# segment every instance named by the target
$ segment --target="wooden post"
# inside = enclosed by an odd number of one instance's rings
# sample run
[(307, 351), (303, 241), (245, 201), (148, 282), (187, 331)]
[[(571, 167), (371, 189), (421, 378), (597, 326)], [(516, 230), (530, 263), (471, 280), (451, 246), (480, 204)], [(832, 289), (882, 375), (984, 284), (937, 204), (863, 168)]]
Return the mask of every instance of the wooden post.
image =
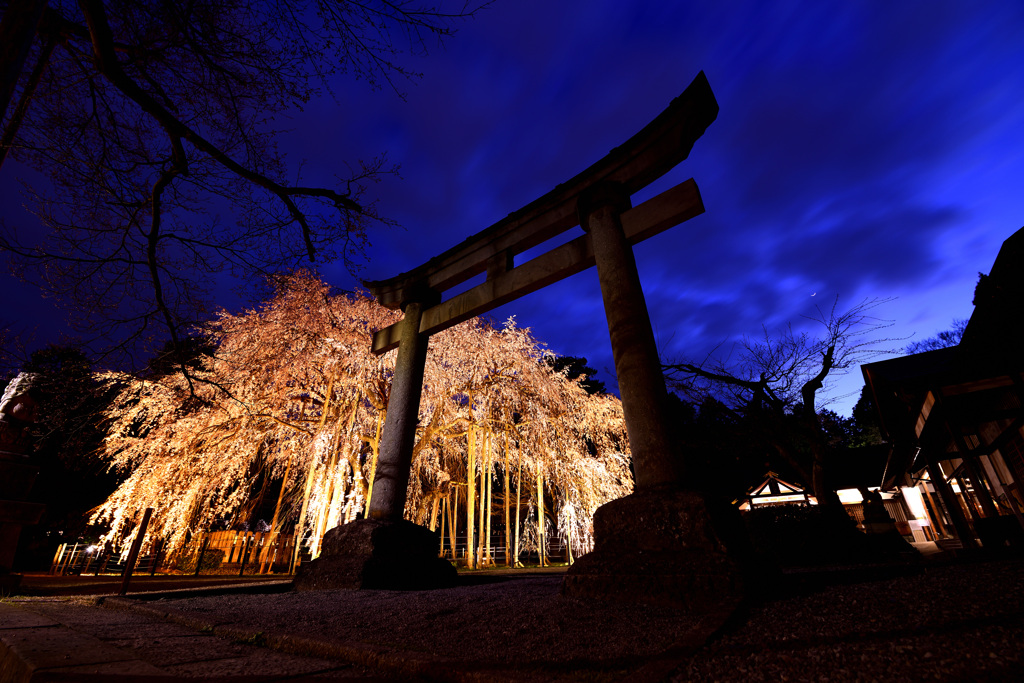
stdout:
[(136, 562), (153, 512), (153, 508), (147, 508), (145, 511), (137, 533), (130, 550), (128, 558), (122, 574), (122, 580), (119, 595), (126, 595), (134, 567)]
[(940, 467), (927, 450), (925, 452), (928, 471), (932, 482), (939, 494), (951, 519), (954, 529), (964, 548), (974, 547), (975, 543), (966, 519), (962, 505), (953, 492), (946, 481)]
[(241, 560), (241, 564), (239, 572), (239, 577), (243, 576), (246, 565), (251, 549), (251, 545), (255, 545), (255, 534), (253, 534), (252, 543), (250, 543), (249, 532), (244, 532)]
[(158, 540), (151, 568), (150, 569), (150, 576), (154, 576), (161, 560), (161, 556), (165, 544), (162, 538)]
[(196, 563), (196, 567), (194, 572), (194, 576), (199, 576), (203, 559), (210, 542), (210, 533), (206, 531), (205, 535)]

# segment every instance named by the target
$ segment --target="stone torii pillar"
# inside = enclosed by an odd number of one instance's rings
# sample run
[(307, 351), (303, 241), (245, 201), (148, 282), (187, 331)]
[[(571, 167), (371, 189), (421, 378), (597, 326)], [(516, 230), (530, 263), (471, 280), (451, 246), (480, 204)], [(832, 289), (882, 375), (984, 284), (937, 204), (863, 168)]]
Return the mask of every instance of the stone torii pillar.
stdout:
[(732, 603), (742, 592), (740, 567), (730, 558), (713, 530), (703, 497), (685, 486), (682, 458), (668, 433), (667, 392), (651, 324), (632, 248), (624, 233), (620, 216), (631, 208), (628, 194), (615, 182), (595, 186), (578, 198), (579, 221), (591, 239), (600, 283), (635, 474), (635, 493), (599, 507), (594, 517), (595, 547), (570, 567), (563, 581), (562, 594), (573, 598), (653, 602), (701, 611)]
[(632, 208), (629, 196), (618, 182), (596, 185), (578, 199), (579, 223), (591, 238), (605, 311), (638, 488), (677, 483), (681, 477), (681, 463), (673, 455), (673, 446), (667, 430), (668, 418), (666, 408), (667, 393), (655, 340), (632, 248), (623, 232), (620, 215)]
[(368, 518), (384, 521), (401, 520), (406, 500), (429, 337), (419, 332), (424, 305), (422, 301), (407, 302), (403, 309), (404, 316), (401, 322), (401, 337), (387, 410), (387, 418), (383, 427)]
[(382, 434), (370, 504), (367, 517), (329, 530), (324, 537), (321, 557), (299, 568), (295, 581), (298, 590), (343, 588), (425, 589), (454, 585), (457, 574), (452, 564), (438, 557), (437, 533), (403, 519), (408, 486), (429, 337), (419, 331), (424, 307), (437, 301), (436, 293), (420, 291), (415, 298), (402, 306), (404, 317), (399, 323), (400, 341), (393, 380)]

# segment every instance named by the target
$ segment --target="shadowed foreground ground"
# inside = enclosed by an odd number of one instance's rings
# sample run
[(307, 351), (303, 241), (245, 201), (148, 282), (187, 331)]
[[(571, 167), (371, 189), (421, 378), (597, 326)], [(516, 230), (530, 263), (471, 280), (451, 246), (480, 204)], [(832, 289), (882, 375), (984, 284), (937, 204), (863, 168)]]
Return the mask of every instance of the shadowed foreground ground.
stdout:
[[(1019, 680), (1024, 641), (1024, 559), (952, 564), (930, 562), (913, 575), (847, 585), (858, 573), (846, 571), (814, 576), (816, 588), (751, 604), (726, 621), (724, 612), (699, 618), (656, 607), (629, 607), (573, 602), (557, 596), (561, 573), (525, 572), (463, 575), (459, 588), (422, 592), (365, 591), (285, 592), (287, 585), (263, 585), (260, 593), (205, 595), (183, 593), (115, 598), (51, 597), (15, 598), (0, 606), (0, 623), (15, 609), (71, 628), (71, 634), (86, 634), (166, 674), (210, 681), (321, 680), (325, 677), (370, 680), (673, 680), (677, 681), (824, 680)], [(0, 625), (0, 635), (7, 643), (21, 631)], [(83, 676), (89, 667), (79, 666), (76, 680), (116, 680)], [(30, 680), (53, 680), (42, 666)]]

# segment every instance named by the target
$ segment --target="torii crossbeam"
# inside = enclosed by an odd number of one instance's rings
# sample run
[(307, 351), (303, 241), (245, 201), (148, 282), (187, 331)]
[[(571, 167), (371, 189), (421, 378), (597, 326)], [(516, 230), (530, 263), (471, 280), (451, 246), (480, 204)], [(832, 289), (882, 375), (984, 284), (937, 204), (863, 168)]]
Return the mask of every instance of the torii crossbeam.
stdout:
[[(595, 265), (589, 236), (582, 236), (521, 265), (514, 264), (516, 256), (580, 224), (578, 198), (595, 187), (616, 183), (627, 196), (638, 192), (686, 159), (693, 145), (717, 116), (718, 106), (702, 71), (684, 92), (646, 127), (587, 169), (509, 216), (411, 271), (386, 280), (364, 282), (382, 305), (394, 309), (429, 292), (440, 294), (486, 271), (487, 282), (426, 310), (419, 331), (430, 335), (504, 304)], [(705, 211), (695, 182), (691, 179), (621, 215), (627, 242), (634, 245)], [(399, 322), (375, 334), (372, 351), (379, 354), (398, 346)]]
[[(363, 283), (383, 305), (404, 310), (403, 320), (374, 334), (373, 351), (379, 354), (398, 347), (398, 359), (382, 436), (368, 520), (335, 529), (323, 545), (345, 555), (345, 562), (324, 557), (296, 581), (300, 587), (411, 587), (451, 583), (455, 575), (441, 567), (427, 529), (402, 521), (429, 336), (596, 265), (602, 292), (636, 478), (637, 493), (602, 507), (595, 517), (595, 550), (575, 564), (562, 589), (572, 595), (609, 597), (608, 572), (623, 580), (612, 550), (617, 535), (632, 535), (609, 510), (618, 504), (628, 516), (635, 516), (638, 506), (655, 515), (663, 536), (653, 541), (667, 551), (682, 542), (689, 554), (684, 564), (694, 568), (693, 548), (708, 548), (708, 559), (698, 562), (699, 586), (725, 589), (735, 573), (714, 545), (701, 498), (682, 488), (682, 471), (667, 430), (665, 386), (652, 330), (631, 246), (704, 212), (704, 206), (693, 178), (633, 208), (630, 197), (681, 163), (718, 113), (718, 105), (702, 71), (678, 98), (646, 127), (592, 166), (509, 216), (411, 271), (390, 279)], [(518, 255), (580, 224), (586, 234), (519, 265)], [(484, 272), (486, 282), (443, 301), (444, 292)], [(647, 568), (648, 575), (678, 574), (678, 552), (663, 566)], [(351, 570), (353, 554), (367, 558), (358, 571), (359, 581), (339, 576)], [(425, 556), (415, 563), (395, 543), (424, 548)], [(381, 558), (388, 555), (396, 566), (400, 554), (407, 573), (382, 567)], [(639, 584), (628, 579), (629, 590), (644, 597), (643, 576)], [(670, 598), (689, 606), (696, 604), (688, 587), (687, 595)], [(391, 541), (370, 542), (371, 534), (388, 534)], [(387, 578), (366, 580), (367, 571)], [(698, 543), (680, 540), (696, 535)], [(692, 589), (694, 570), (686, 582)]]

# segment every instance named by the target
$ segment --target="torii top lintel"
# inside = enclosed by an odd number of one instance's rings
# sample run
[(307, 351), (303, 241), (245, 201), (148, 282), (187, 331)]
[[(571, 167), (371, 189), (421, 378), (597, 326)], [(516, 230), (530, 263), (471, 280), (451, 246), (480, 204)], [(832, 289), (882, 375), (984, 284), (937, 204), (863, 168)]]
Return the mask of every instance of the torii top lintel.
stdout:
[[(601, 183), (618, 183), (629, 196), (642, 189), (686, 159), (693, 145), (717, 116), (719, 108), (704, 73), (700, 72), (687, 88), (647, 126), (584, 171), (486, 229), (414, 269), (390, 279), (363, 283), (383, 306), (395, 309), (414, 299), (433, 306), (424, 311), (420, 333), (433, 334), (594, 265), (593, 254), (586, 234), (515, 268), (513, 257), (579, 224), (576, 202), (582, 192)], [(703, 212), (704, 210), (695, 182), (691, 179), (620, 215), (627, 239), (634, 244)], [(486, 270), (488, 281), (441, 303), (428, 300)], [(397, 324), (376, 332), (372, 350), (379, 355), (398, 346)]]

